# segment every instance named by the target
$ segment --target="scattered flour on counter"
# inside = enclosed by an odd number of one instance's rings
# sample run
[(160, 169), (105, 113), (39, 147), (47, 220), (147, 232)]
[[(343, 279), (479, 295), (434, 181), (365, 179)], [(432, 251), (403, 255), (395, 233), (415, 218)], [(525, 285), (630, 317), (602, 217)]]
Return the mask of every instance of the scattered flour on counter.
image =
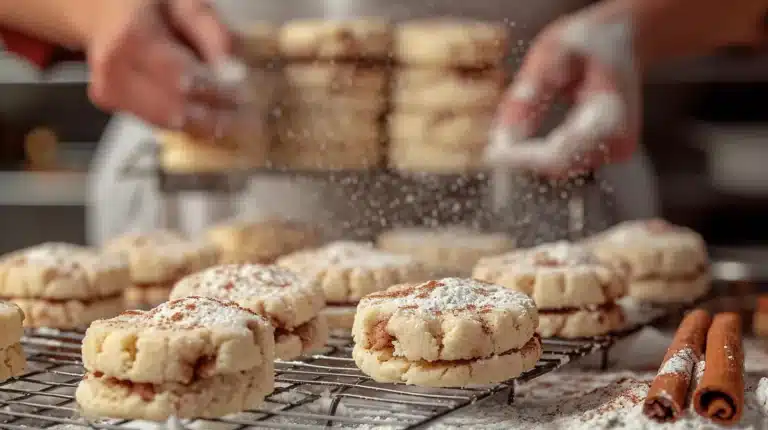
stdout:
[(756, 399), (763, 413), (764, 414), (768, 414), (768, 378), (760, 378), (756, 391)]

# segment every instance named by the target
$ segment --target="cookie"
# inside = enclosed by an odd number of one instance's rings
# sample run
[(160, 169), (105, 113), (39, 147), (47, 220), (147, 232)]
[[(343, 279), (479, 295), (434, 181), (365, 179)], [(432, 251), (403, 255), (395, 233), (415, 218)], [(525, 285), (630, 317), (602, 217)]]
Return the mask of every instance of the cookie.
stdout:
[(476, 262), (483, 257), (500, 254), (514, 248), (514, 242), (508, 235), (501, 233), (485, 233), (458, 226), (450, 226), (438, 228), (406, 228), (394, 229), (383, 233), (378, 237), (377, 246), (386, 251), (413, 256), (424, 264), (434, 276), (469, 276)]
[(367, 296), (359, 302), (352, 332), (355, 343), (353, 358), (362, 371), (380, 382), (400, 382), (425, 386), (454, 387), (502, 382), (533, 368), (541, 354), (541, 344), (535, 333), (538, 322), (538, 314), (534, 302), (524, 294), (491, 284), (470, 279), (456, 278), (446, 278), (419, 284), (402, 284)]
[(23, 323), (25, 316), (22, 310), (17, 305), (8, 302), (0, 301), (0, 348), (6, 347), (18, 343), (23, 335)]
[(387, 91), (388, 73), (386, 69), (374, 66), (355, 64), (331, 64), (314, 63), (310, 64), (291, 64), (286, 66), (284, 70), (287, 87), (300, 91), (306, 89), (323, 90), (327, 96), (343, 95), (348, 96), (353, 96), (357, 94), (375, 94), (382, 95)]
[(503, 92), (504, 76), (501, 70), (467, 71), (454, 71), (439, 69), (399, 69), (393, 74), (392, 87), (392, 102), (393, 110), (397, 112), (422, 112), (426, 111), (442, 115), (457, 113), (487, 114), (493, 112), (497, 107)]
[(462, 19), (444, 18), (415, 20), (398, 25), (395, 31), (393, 52), (396, 61), (401, 64), (419, 66), (483, 68), (499, 66), (507, 54), (509, 43), (509, 36), (505, 27), (500, 24)]
[(21, 375), (26, 369), (26, 359), (20, 341), (23, 334), (23, 322), (25, 317), (20, 308), (12, 303), (0, 301), (0, 382), (7, 380), (9, 378)]
[(392, 28), (388, 22), (376, 19), (362, 19), (333, 21), (325, 19), (307, 19), (290, 21), (283, 25), (279, 35), (279, 45), (282, 56), (290, 60), (358, 60), (362, 59), (375, 60), (388, 60), (392, 44)]
[[(84, 327), (95, 320), (112, 317), (125, 310), (127, 301), (122, 295), (95, 299), (58, 299), (14, 298), (10, 299), (25, 313), (24, 325), (30, 327), (43, 327), (63, 329), (70, 329)], [(131, 287), (126, 287), (127, 292)]]
[(629, 286), (628, 295), (643, 301), (661, 304), (692, 301), (708, 292), (710, 288), (709, 259), (705, 242), (699, 234), (689, 228), (673, 225), (661, 219), (627, 221), (615, 226), (585, 242), (600, 259), (627, 272), (629, 277)]
[(86, 325), (94, 319), (115, 315), (124, 309), (123, 292), (130, 284), (129, 269), (126, 261), (119, 255), (103, 254), (89, 248), (63, 243), (47, 243), (7, 254), (0, 259), (0, 300), (6, 300), (17, 305), (25, 314), (24, 325), (31, 327), (47, 327), (63, 329), (71, 329)]
[(199, 296), (231, 301), (262, 316), (271, 322), (275, 329), (277, 357), (283, 359), (291, 359), (324, 345), (327, 340), (328, 328), (324, 318), (319, 317), (319, 313), (326, 306), (322, 289), (314, 281), (302, 278), (290, 270), (281, 267), (250, 264), (216, 266), (186, 277), (177, 283), (170, 295), (171, 300), (189, 296)]
[(600, 336), (608, 333), (620, 331), (625, 328), (625, 318), (622, 308), (615, 304), (600, 306), (590, 306), (577, 309), (547, 310), (539, 310), (539, 320), (538, 333), (544, 337), (576, 338)]
[(312, 171), (321, 170), (366, 170), (376, 168), (381, 165), (384, 154), (384, 150), (381, 141), (355, 141), (353, 145), (348, 141), (331, 136), (327, 141), (307, 140), (282, 142), (276, 146), (272, 153), (272, 162), (275, 167), (280, 168)]
[(376, 249), (369, 242), (337, 241), (317, 249), (301, 251), (279, 258), (277, 264), (315, 280), (321, 287), (325, 294), (326, 301), (332, 304), (345, 305), (355, 304), (363, 297), (370, 293), (383, 290), (392, 285), (405, 282), (418, 282), (427, 278), (426, 268), (410, 256), (399, 255)]
[(473, 278), (490, 282), (524, 293), (531, 296), (540, 310), (547, 309), (580, 308), (584, 306), (609, 304), (625, 295), (628, 287), (623, 273), (602, 262), (583, 246), (563, 241), (481, 259), (475, 267), (472, 274)]
[(424, 172), (440, 174), (458, 174), (479, 171), (483, 169), (483, 155), (484, 147), (479, 145), (475, 148), (465, 149), (445, 148), (420, 141), (402, 141), (390, 140), (388, 151), (388, 165), (395, 170), (406, 172)]
[(261, 133), (254, 133), (251, 137), (251, 144), (244, 150), (239, 143), (222, 140), (215, 142), (196, 142), (186, 135), (180, 132), (163, 131), (157, 137), (158, 142), (161, 146), (160, 161), (164, 170), (174, 173), (207, 173), (256, 168), (265, 166), (268, 160), (269, 136), (257, 136)]
[(489, 133), (492, 127), (493, 116), (487, 113), (465, 114), (446, 112), (434, 112), (426, 111), (421, 113), (409, 112), (394, 112), (388, 116), (388, 134), (393, 141), (422, 141), (443, 148), (473, 148), (486, 145), (489, 139)]
[(0, 383), (10, 378), (22, 375), (26, 370), (27, 365), (25, 355), (22, 346), (17, 339), (17, 342), (7, 346), (0, 346)]
[(307, 224), (295, 221), (275, 219), (264, 219), (251, 221), (241, 220), (229, 221), (215, 226), (208, 230), (207, 237), (219, 250), (219, 264), (246, 263), (256, 263), (265, 264), (274, 262), (280, 256), (303, 249), (318, 246), (321, 240), (321, 234), (317, 229)]
[(92, 323), (86, 332), (82, 347), (83, 363), (87, 373), (76, 391), (76, 399), (85, 416), (164, 420), (171, 416), (182, 418), (221, 416), (257, 407), (273, 389), (274, 329), (265, 319), (233, 303), (202, 297), (188, 297), (164, 303), (150, 311), (127, 311), (117, 317)]
[(145, 233), (130, 233), (110, 241), (105, 247), (108, 251), (124, 255), (129, 262), (132, 288), (127, 294), (128, 304), (133, 307), (153, 306), (167, 300), (168, 294), (175, 283), (186, 275), (194, 273), (216, 264), (219, 258), (219, 252), (213, 244), (206, 241), (190, 241), (173, 232), (164, 229)]
[(372, 121), (381, 117), (388, 109), (388, 98), (387, 94), (367, 93), (359, 92), (353, 95), (336, 94), (330, 95), (324, 88), (289, 88), (284, 93), (275, 110), (278, 119), (284, 116), (307, 112), (321, 112), (328, 117), (348, 116), (353, 113), (355, 117), (359, 116), (367, 121)]

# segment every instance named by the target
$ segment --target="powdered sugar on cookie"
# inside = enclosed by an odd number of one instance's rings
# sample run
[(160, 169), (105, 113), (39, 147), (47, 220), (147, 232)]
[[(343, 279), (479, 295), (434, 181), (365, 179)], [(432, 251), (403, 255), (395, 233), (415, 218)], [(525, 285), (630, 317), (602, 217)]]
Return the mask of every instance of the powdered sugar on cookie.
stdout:
[(222, 328), (240, 330), (249, 330), (249, 324), (269, 324), (260, 316), (233, 303), (210, 298), (191, 296), (164, 303), (149, 311), (127, 311), (114, 318), (102, 321), (107, 324), (130, 327), (154, 328), (164, 330), (187, 330), (203, 328)]
[(664, 220), (658, 219), (651, 219), (647, 220), (638, 220), (621, 223), (610, 230), (605, 235), (605, 239), (611, 243), (616, 244), (634, 244), (641, 243), (646, 245), (669, 246), (703, 246), (703, 243), (699, 235), (693, 231), (686, 228), (674, 225)]
[(458, 313), (485, 313), (500, 309), (509, 309), (517, 312), (536, 313), (536, 307), (532, 299), (525, 294), (491, 284), (471, 279), (455, 278), (446, 278), (436, 281), (431, 281), (415, 286), (403, 286), (395, 287), (379, 293), (372, 294), (361, 300), (361, 306), (366, 306), (380, 302), (386, 302), (393, 303), (399, 311), (414, 312), (430, 315), (438, 315), (445, 312)]
[(193, 295), (233, 300), (238, 300), (256, 297), (283, 296), (298, 293), (322, 294), (318, 286), (309, 280), (301, 277), (291, 270), (282, 267), (251, 264), (243, 264), (241, 265), (227, 265), (214, 267), (184, 278), (177, 285), (175, 289)]
[(387, 240), (395, 240), (409, 246), (423, 246), (454, 247), (468, 249), (482, 250), (489, 249), (493, 250), (501, 248), (511, 248), (512, 241), (507, 235), (500, 233), (483, 233), (466, 228), (460, 227), (446, 227), (437, 229), (415, 228), (407, 228), (395, 230), (386, 233)]
[(480, 266), (493, 265), (514, 267), (516, 271), (533, 273), (541, 271), (566, 271), (587, 269), (592, 270), (602, 264), (589, 250), (582, 246), (565, 241), (555, 242), (555, 243), (540, 245), (536, 247), (512, 252), (499, 256), (483, 259), (477, 264)]

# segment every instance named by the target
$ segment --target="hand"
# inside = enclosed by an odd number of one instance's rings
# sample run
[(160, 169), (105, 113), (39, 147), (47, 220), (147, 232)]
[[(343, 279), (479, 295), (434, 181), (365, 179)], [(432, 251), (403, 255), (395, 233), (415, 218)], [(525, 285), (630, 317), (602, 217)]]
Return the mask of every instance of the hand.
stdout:
[[(631, 20), (623, 19), (623, 14), (597, 6), (551, 24), (537, 37), (526, 57), (522, 67), (503, 99), (497, 115), (497, 128), (486, 151), (486, 160), (490, 165), (525, 169), (549, 176), (561, 177), (581, 173), (596, 167), (608, 160), (622, 161), (631, 155), (637, 144), (640, 118), (639, 75), (633, 53)], [(572, 104), (564, 121), (543, 139), (532, 139), (549, 108), (558, 99)]]
[[(90, 99), (103, 109), (127, 111), (157, 126), (177, 130), (181, 129), (196, 136), (211, 137), (221, 134), (237, 104), (235, 96), (237, 92), (233, 85), (224, 85), (206, 64), (216, 66), (224, 63), (229, 56), (231, 43), (229, 31), (221, 21), (212, 6), (205, 0), (120, 0), (99, 2), (87, 46), (88, 61), (91, 68)], [(238, 72), (244, 76), (244, 69)]]

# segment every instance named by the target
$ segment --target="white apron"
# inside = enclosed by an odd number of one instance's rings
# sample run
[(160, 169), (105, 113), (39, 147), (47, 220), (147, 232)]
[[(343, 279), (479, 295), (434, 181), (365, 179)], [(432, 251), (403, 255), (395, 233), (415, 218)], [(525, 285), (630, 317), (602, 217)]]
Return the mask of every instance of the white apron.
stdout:
[[(588, 0), (548, 0), (534, 3), (503, 0), (484, 0), (477, 2), (463, 2), (451, 0), (423, 3), (401, 0), (318, 0), (266, 1), (216, 0), (216, 4), (227, 22), (235, 28), (245, 27), (250, 22), (261, 19), (278, 22), (293, 18), (326, 17), (335, 19), (353, 16), (386, 16), (398, 19), (443, 15), (469, 16), (483, 19), (496, 19), (500, 16), (522, 17), (513, 26), (513, 33), (519, 35), (521, 47), (547, 22), (560, 14), (585, 4)], [(126, 115), (116, 115), (110, 123), (95, 155), (90, 174), (87, 214), (88, 243), (98, 245), (115, 236), (131, 231), (144, 231), (165, 226), (171, 209), (165, 205), (153, 178), (131, 179), (121, 177), (121, 169), (138, 148), (152, 137), (152, 129), (136, 118)], [(324, 223), (332, 218), (339, 223), (338, 197), (345, 193), (330, 193), (319, 183), (305, 180), (300, 183), (283, 176), (253, 178), (246, 193), (231, 199), (195, 193), (183, 193), (179, 198), (176, 227), (188, 235), (197, 235), (212, 223), (235, 214), (250, 216), (272, 215)], [(657, 210), (655, 186), (647, 158), (639, 153), (631, 162), (607, 168), (607, 177), (614, 190), (619, 217), (623, 219), (653, 216)]]

